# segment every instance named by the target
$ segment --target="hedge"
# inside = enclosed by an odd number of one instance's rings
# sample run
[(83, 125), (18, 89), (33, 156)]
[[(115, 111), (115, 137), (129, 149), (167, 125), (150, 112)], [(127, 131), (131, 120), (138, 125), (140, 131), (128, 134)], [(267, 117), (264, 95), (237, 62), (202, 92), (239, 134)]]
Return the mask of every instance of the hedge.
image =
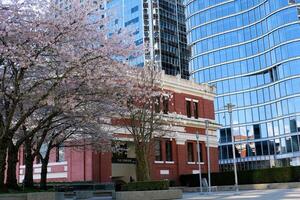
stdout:
[[(274, 168), (254, 170), (242, 171), (238, 171), (238, 180), (239, 184), (250, 184), (269, 183), (292, 182), (296, 182), (300, 181), (300, 167), (285, 167), (283, 168)], [(221, 172), (219, 173), (211, 173), (211, 181), (212, 185), (218, 186), (227, 185), (234, 185), (234, 172)], [(183, 186), (187, 186), (192, 187), (199, 186), (199, 174), (190, 174), (186, 175), (180, 175), (180, 184)], [(207, 174), (202, 174), (202, 177), (207, 179)]]
[(123, 190), (130, 191), (139, 191), (156, 190), (168, 190), (169, 188), (169, 181), (167, 180), (162, 180), (160, 181), (143, 181), (133, 182), (129, 183), (124, 186)]

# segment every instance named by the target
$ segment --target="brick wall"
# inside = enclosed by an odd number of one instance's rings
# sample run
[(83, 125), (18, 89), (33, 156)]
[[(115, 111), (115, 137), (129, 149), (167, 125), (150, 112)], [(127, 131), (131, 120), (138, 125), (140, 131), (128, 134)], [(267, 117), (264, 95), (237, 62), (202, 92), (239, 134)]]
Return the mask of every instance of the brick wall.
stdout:
[[(112, 167), (111, 160), (112, 154), (107, 152), (103, 153), (94, 152), (89, 149), (70, 148), (65, 148), (65, 162), (61, 164), (56, 163), (56, 148), (51, 152), (50, 163), (52, 163), (51, 170), (52, 176), (48, 181), (70, 181), (68, 182), (80, 181), (111, 182), (112, 177)], [(199, 170), (197, 162), (188, 162), (187, 142), (193, 142), (194, 161), (197, 161), (197, 156), (196, 141), (191, 139), (192, 140), (176, 141), (173, 137), (172, 142), (172, 150), (173, 162), (166, 162), (165, 141), (168, 139), (164, 139), (161, 147), (162, 153), (162, 161), (158, 163), (155, 161), (154, 156), (152, 156), (151, 167), (151, 177), (156, 180), (161, 179), (168, 179), (178, 181), (181, 174), (190, 174)], [(214, 120), (214, 109), (213, 100), (209, 100), (200, 95), (200, 96), (170, 91), (172, 94), (172, 98), (169, 102), (169, 112), (171, 113), (175, 112), (180, 115), (187, 116), (186, 103), (186, 99), (196, 102), (198, 102), (198, 117), (204, 119), (209, 119)], [(217, 147), (210, 147), (210, 153), (211, 169), (213, 173), (218, 171), (218, 151)], [(181, 125), (185, 133), (194, 134), (197, 132), (203, 136), (205, 133), (205, 129), (198, 126), (189, 126)], [(205, 142), (201, 140), (202, 147), (201, 151), (203, 156), (203, 164), (201, 164), (202, 170), (203, 173), (207, 172), (207, 158)], [(125, 120), (116, 118), (111, 121), (112, 125), (124, 126), (124, 124), (129, 122)], [(114, 136), (127, 140), (131, 139), (130, 135), (119, 133)], [(23, 164), (23, 155), (22, 150), (20, 150), (19, 159), (21, 164)], [(194, 120), (193, 105), (192, 103), (191, 111), (192, 119)], [(63, 174), (66, 173), (66, 177), (60, 178), (54, 176), (64, 175)], [(20, 170), (25, 169), (20, 166)], [(37, 169), (40, 166), (36, 166)]]
[[(173, 163), (166, 161), (166, 156), (165, 141), (167, 140), (162, 140), (162, 161), (158, 161), (158, 162), (153, 159), (151, 162), (151, 168), (152, 170), (151, 177), (155, 180), (165, 179), (174, 180), (179, 183), (179, 176), (183, 174), (191, 174), (196, 171), (198, 171), (198, 163), (195, 161), (198, 161), (197, 157), (197, 147), (195, 141), (187, 141), (183, 144), (176, 144), (176, 142), (173, 138), (172, 143)], [(218, 172), (218, 149), (215, 147), (210, 147), (210, 156), (211, 172)], [(207, 173), (208, 166), (207, 159), (207, 153), (206, 146), (204, 142), (200, 142), (202, 149), (201, 149), (203, 161), (201, 164), (202, 173)], [(188, 162), (188, 157), (187, 142), (193, 143), (194, 162)]]

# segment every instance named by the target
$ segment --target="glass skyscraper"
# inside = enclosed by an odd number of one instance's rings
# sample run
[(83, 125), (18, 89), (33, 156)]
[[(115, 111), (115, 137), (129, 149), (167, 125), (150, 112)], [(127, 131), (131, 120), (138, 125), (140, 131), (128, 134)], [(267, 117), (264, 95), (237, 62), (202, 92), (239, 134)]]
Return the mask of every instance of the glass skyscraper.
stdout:
[(186, 29), (183, 0), (108, 0), (105, 7), (110, 18), (109, 20), (115, 32), (116, 28), (127, 28), (132, 31), (135, 36), (135, 44), (138, 46), (146, 44), (147, 46), (147, 50), (142, 56), (135, 58), (131, 58), (130, 61), (133, 65), (143, 66), (145, 60), (154, 60), (164, 70), (166, 74), (172, 75), (176, 75), (180, 74), (182, 78), (188, 79), (189, 77), (188, 67), (189, 51), (187, 47)]
[[(191, 48), (191, 59), (189, 64), (191, 76), (196, 82), (214, 84), (217, 89), (217, 97), (215, 102), (216, 120), (223, 126), (219, 133), (219, 163), (221, 171), (227, 171), (232, 170), (232, 160), (231, 133), (234, 136), (238, 170), (266, 168), (278, 166), (289, 166), (300, 165), (300, 152), (299, 148), (300, 132), (300, 7), (300, 0), (185, 0), (186, 8), (188, 44)], [(232, 113), (233, 119), (233, 127), (231, 131), (229, 114), (225, 107), (228, 102), (235, 105)]]
[[(189, 79), (189, 70), (188, 63), (190, 52), (187, 46), (186, 29), (184, 7), (183, 0), (108, 0), (104, 1), (98, 0), (81, 0), (79, 1), (82, 5), (88, 3), (94, 6), (96, 11), (104, 11), (104, 15), (107, 15), (111, 34), (115, 34), (119, 33), (121, 29), (126, 29), (132, 32), (134, 36), (134, 42), (137, 47), (146, 47), (144, 52), (139, 56), (133, 56), (127, 59), (131, 65), (140, 67), (144, 66), (144, 62), (148, 60), (155, 61), (162, 70), (169, 75), (179, 75), (185, 79)], [(52, 0), (60, 9), (67, 11), (72, 9), (73, 0)]]

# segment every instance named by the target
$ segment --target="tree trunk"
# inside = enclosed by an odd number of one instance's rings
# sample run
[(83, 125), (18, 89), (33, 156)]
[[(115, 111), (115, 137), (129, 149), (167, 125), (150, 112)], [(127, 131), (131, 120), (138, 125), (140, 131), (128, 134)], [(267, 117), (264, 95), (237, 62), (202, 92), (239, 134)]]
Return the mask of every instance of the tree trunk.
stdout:
[(30, 139), (26, 139), (25, 144), (25, 154), (26, 152), (25, 161), (25, 172), (24, 183), (24, 187), (31, 188), (35, 187), (34, 186), (33, 177), (33, 167), (34, 157), (31, 150), (31, 141)]
[(7, 179), (6, 184), (7, 182), (7, 187), (11, 189), (19, 189), (19, 187), (17, 183), (16, 170), (17, 170), (16, 167), (18, 160), (18, 148), (16, 145), (15, 146), (11, 140), (9, 147), (8, 148), (8, 157), (7, 161), (8, 165), (7, 170)]
[(48, 157), (46, 156), (47, 157), (43, 159), (42, 157), (41, 159), (42, 163), (41, 172), (40, 187), (40, 189), (45, 190), (47, 190), (47, 171), (49, 159), (49, 155)]
[(150, 180), (150, 172), (148, 156), (144, 148), (138, 147), (136, 147), (136, 157), (137, 161), (136, 168), (137, 181), (146, 181)]
[(7, 142), (4, 141), (4, 139), (1, 139), (0, 142), (0, 191), (4, 191), (6, 190), (5, 187), (4, 178), (5, 180), (6, 161), (7, 149)]

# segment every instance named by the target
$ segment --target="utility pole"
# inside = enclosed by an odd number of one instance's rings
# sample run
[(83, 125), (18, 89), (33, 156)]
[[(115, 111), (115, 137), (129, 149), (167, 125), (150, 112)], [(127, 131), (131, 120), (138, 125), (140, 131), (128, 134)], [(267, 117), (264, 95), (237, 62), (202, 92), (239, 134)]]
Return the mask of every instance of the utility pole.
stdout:
[(232, 110), (235, 106), (233, 104), (229, 103), (226, 105), (226, 107), (229, 113), (230, 119), (230, 128), (231, 132), (232, 146), (233, 160), (234, 170), (235, 184), (236, 192), (238, 192), (239, 191), (238, 184), (237, 170), (236, 163), (235, 145), (235, 143), (233, 133), (233, 127), (232, 114)]
[(198, 160), (199, 176), (200, 191), (202, 195), (202, 177), (201, 166), (200, 153), (201, 149), (200, 151), (199, 140), (199, 134), (197, 131), (196, 135), (197, 143), (197, 150)]
[(205, 120), (206, 139), (207, 155), (208, 172), (208, 192), (211, 192), (211, 168), (210, 163), (211, 165), (210, 160), (210, 151), (209, 147), (210, 149), (209, 137), (208, 130), (209, 124), (209, 120)]

